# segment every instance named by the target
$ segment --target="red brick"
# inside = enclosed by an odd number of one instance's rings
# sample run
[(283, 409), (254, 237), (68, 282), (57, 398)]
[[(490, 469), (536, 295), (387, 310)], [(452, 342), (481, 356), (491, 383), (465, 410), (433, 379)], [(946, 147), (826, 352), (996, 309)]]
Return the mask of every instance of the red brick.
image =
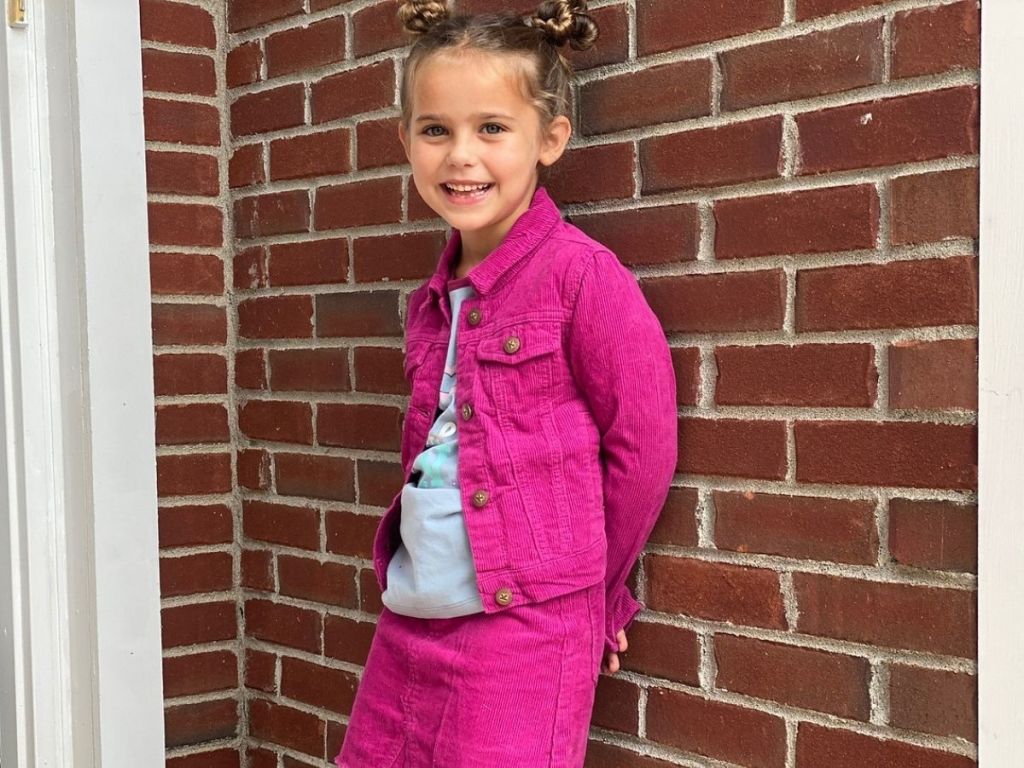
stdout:
[(161, 611), (162, 633), (162, 648), (167, 649), (172, 647), (229, 640), (234, 640), (237, 635), (236, 603), (231, 600), (189, 604), (172, 607), (164, 607)]
[(668, 492), (667, 498), (649, 538), (649, 542), (689, 547), (696, 547), (698, 543), (696, 512), (697, 498), (696, 489), (672, 487)]
[(354, 352), (355, 366), (355, 387), (356, 391), (380, 394), (393, 394), (410, 395), (409, 385), (404, 376), (402, 350), (383, 347), (356, 347)]
[(264, 350), (257, 348), (236, 351), (235, 360), (235, 386), (244, 389), (267, 390), (268, 386), (267, 370)]
[(570, 60), (573, 71), (577, 72), (603, 65), (625, 62), (629, 57), (629, 25), (627, 3), (588, 9), (588, 13), (599, 27), (599, 42), (585, 51), (576, 51), (567, 46), (563, 54)]
[(320, 294), (316, 296), (316, 328), (318, 337), (381, 336), (402, 336), (403, 328), (399, 316), (398, 291), (384, 291)]
[(700, 644), (699, 637), (695, 631), (666, 624), (635, 621), (628, 632), (629, 651), (619, 657), (622, 669), (674, 681), (693, 686), (699, 686)]
[(973, 658), (976, 651), (976, 594), (967, 590), (870, 581), (828, 575), (795, 572), (793, 576), (798, 608), (797, 632), (885, 647)]
[(360, 595), (360, 607), (363, 612), (378, 616), (383, 611), (383, 604), (381, 600), (381, 591), (377, 582), (377, 578), (373, 568), (366, 568), (361, 570), (359, 575)]
[(352, 14), (353, 36), (353, 54), (357, 59), (387, 50), (406, 46), (409, 41), (398, 19), (396, 7), (391, 2), (376, 3), (358, 10)]
[(334, 712), (350, 712), (358, 683), (358, 678), (352, 673), (342, 670), (333, 669), (294, 658), (282, 657), (282, 695), (314, 707), (319, 707)]
[(718, 760), (756, 768), (779, 768), (784, 764), (786, 752), (786, 723), (781, 717), (757, 710), (712, 700), (678, 691), (655, 687), (648, 690), (646, 739)]
[(978, 565), (978, 514), (976, 505), (961, 505), (943, 501), (922, 501), (894, 498), (889, 503), (889, 549), (895, 563), (912, 567), (977, 573)]
[(229, 493), (232, 489), (232, 483), (230, 454), (201, 454), (163, 455), (157, 457), (157, 491), (159, 496), (201, 495), (223, 493)]
[(781, 630), (787, 628), (778, 575), (772, 570), (658, 555), (646, 555), (644, 559), (647, 578), (647, 606), (653, 610), (680, 614), (712, 621), (727, 622), (749, 626)]
[(951, 408), (977, 410), (978, 362), (977, 339), (947, 339), (929, 342), (923, 341), (894, 342), (889, 349), (889, 403), (891, 408), (906, 409), (936, 409)]
[(890, 227), (892, 244), (897, 245), (937, 241), (958, 237), (978, 238), (979, 202), (979, 180), (977, 167), (897, 177), (891, 183)]
[(615, 253), (622, 262), (629, 266), (671, 263), (696, 260), (699, 245), (700, 225), (697, 208), (693, 203), (643, 208), (572, 217), (570, 222)]
[(600, 676), (596, 688), (591, 720), (591, 724), (606, 729), (635, 736), (639, 734), (639, 706), (640, 688), (633, 682), (605, 674)]
[(223, 690), (234, 690), (238, 684), (237, 656), (231, 651), (215, 651), (204, 653), (196, 653), (185, 656), (163, 657), (163, 681), (165, 698)]
[(867, 721), (870, 715), (869, 687), (871, 676), (870, 664), (867, 659), (720, 633), (715, 636), (716, 688), (778, 702), (792, 706), (829, 713), (844, 718)]
[(259, 41), (251, 41), (242, 44), (229, 51), (226, 58), (226, 83), (229, 88), (250, 84), (259, 81), (261, 74), (261, 68), (263, 56)]
[(326, 656), (359, 665), (365, 665), (376, 627), (375, 623), (358, 621), (343, 616), (327, 615), (325, 619), (325, 647), (324, 651)]
[(353, 265), (356, 282), (390, 280), (426, 279), (434, 272), (441, 252), (446, 244), (445, 233), (428, 231), (358, 238), (353, 241)]
[(349, 390), (348, 350), (343, 348), (316, 348), (314, 349), (269, 349), (270, 384), (273, 391), (317, 391), (336, 392)]
[(218, 256), (209, 254), (161, 253), (150, 253), (150, 266), (151, 289), (154, 294), (169, 295), (191, 295), (220, 296), (224, 290), (224, 263)]
[(395, 80), (394, 64), (390, 58), (378, 63), (332, 75), (313, 83), (311, 87), (312, 123), (321, 123), (392, 106), (394, 102)]
[(711, 88), (712, 70), (710, 60), (702, 59), (677, 62), (588, 82), (580, 88), (580, 130), (583, 135), (599, 134), (704, 116), (711, 114)]
[(312, 408), (308, 402), (298, 402), (263, 400), (250, 400), (241, 405), (238, 410), (238, 418), (239, 428), (245, 436), (255, 439), (311, 445), (313, 441), (312, 426)]
[(156, 444), (161, 445), (228, 442), (231, 438), (227, 417), (227, 413), (224, 404), (198, 403), (175, 405), (157, 405), (156, 410)]
[(798, 115), (796, 119), (800, 140), (800, 174), (810, 174), (860, 168), (868, 168), (954, 156), (977, 154), (979, 144), (979, 113), (978, 90), (976, 86), (959, 86), (951, 88), (865, 102)]
[(206, 304), (187, 304), (153, 303), (152, 308), (153, 342), (156, 346), (179, 344), (223, 344), (226, 340), (226, 315), (225, 308)]
[(830, 729), (807, 722), (799, 722), (796, 743), (796, 768), (816, 768), (827, 765), (831, 768), (862, 768), (866, 766), (899, 766), (903, 768), (977, 768), (977, 762), (971, 757), (944, 752), (900, 741), (875, 738), (843, 729)]
[(349, 156), (350, 134), (348, 128), (276, 140), (270, 144), (270, 172), (272, 180), (312, 177), (345, 173), (352, 169)]
[(144, 98), (144, 107), (145, 139), (151, 141), (208, 146), (220, 146), (220, 120), (217, 108), (207, 104), (199, 104), (180, 101), (170, 101), (154, 98)]
[(245, 548), (241, 553), (241, 586), (246, 589), (257, 590), (267, 592), (275, 591), (273, 571), (273, 553), (266, 550), (254, 550)]
[(344, 16), (337, 16), (303, 27), (293, 28), (270, 35), (265, 41), (268, 78), (298, 71), (307, 72), (325, 65), (343, 60), (345, 56), (346, 25)]
[(670, 134), (642, 139), (640, 143), (640, 162), (643, 178), (642, 191), (646, 194), (692, 188), (719, 186), (779, 177), (781, 164), (782, 120), (776, 116), (747, 122)]
[(231, 509), (222, 504), (203, 505), (161, 506), (159, 510), (159, 547), (164, 548), (232, 543), (233, 538), (233, 526)]
[(844, 483), (867, 485), (961, 489), (972, 489), (977, 487), (977, 426), (915, 422), (835, 421), (797, 421), (794, 428), (796, 445), (796, 473), (798, 482)]
[(237, 468), (239, 485), (252, 490), (266, 490), (270, 488), (270, 455), (268, 451), (260, 449), (243, 449), (238, 451), (238, 463)]
[(894, 663), (890, 669), (890, 722), (894, 727), (943, 736), (959, 737), (977, 744), (978, 731), (977, 713), (978, 677), (972, 674), (924, 668)]
[(348, 245), (346, 239), (322, 239), (314, 241), (274, 245), (269, 248), (268, 271), (268, 285), (275, 286), (308, 285), (346, 283), (348, 279)]
[(953, 69), (978, 69), (980, 65), (980, 9), (976, 0), (895, 13), (893, 21), (892, 78), (898, 78), (938, 74)]
[(372, 547), (374, 538), (380, 519), (376, 516), (357, 514), (345, 511), (329, 511), (326, 516), (326, 550), (331, 553), (368, 559), (372, 559), (373, 555)]
[(696, 405), (699, 398), (701, 377), (700, 370), (700, 350), (695, 347), (682, 348), (672, 346), (671, 351), (674, 372), (677, 382), (677, 403), (688, 405)]
[(317, 612), (260, 599), (245, 600), (244, 606), (247, 635), (257, 639), (319, 654), (321, 648), (321, 617)]
[(718, 376), (715, 392), (715, 403), (721, 405), (777, 405), (869, 407), (875, 402), (878, 374), (874, 361), (874, 347), (869, 344), (822, 344), (733, 346), (716, 347), (715, 360)]
[(219, 170), (217, 158), (211, 155), (189, 153), (146, 151), (147, 191), (151, 193), (161, 193), (214, 196), (219, 194)]
[(879, 201), (874, 185), (857, 185), (715, 201), (713, 209), (715, 218), (715, 257), (721, 259), (776, 255), (830, 252), (875, 248), (879, 221)]
[(977, 323), (977, 259), (969, 255), (935, 259), (911, 259), (882, 264), (851, 265), (799, 271), (797, 275), (796, 308), (796, 327), (798, 331), (814, 331), (881, 328), (906, 328)]
[(568, 149), (555, 165), (546, 168), (541, 172), (549, 174), (545, 185), (554, 201), (560, 205), (601, 201), (631, 199), (635, 193), (634, 172), (635, 166), (632, 142)]
[(145, 91), (212, 96), (216, 95), (217, 86), (213, 60), (210, 56), (150, 49), (142, 49), (142, 60), (143, 86)]
[(233, 559), (230, 553), (223, 552), (193, 554), (179, 557), (160, 557), (160, 581), (161, 597), (178, 596), (209, 592), (226, 591), (232, 589), (232, 577)]
[(786, 424), (781, 421), (684, 417), (679, 422), (679, 451), (677, 471), (689, 473), (783, 480), (786, 473)]
[(164, 743), (168, 748), (202, 743), (235, 737), (238, 730), (238, 703), (234, 698), (211, 701), (197, 702), (165, 708), (164, 728), (165, 734)]
[(587, 745), (586, 760), (586, 768), (674, 768), (679, 764), (637, 753), (608, 742), (590, 740)]
[(278, 568), (280, 580), (280, 593), (287, 596), (355, 609), (357, 605), (357, 598), (355, 586), (355, 568), (349, 565), (327, 562), (321, 562), (308, 558), (279, 555), (278, 560)]
[(305, 122), (305, 99), (304, 86), (300, 84), (292, 84), (241, 96), (231, 104), (231, 128), (234, 136), (243, 136), (298, 126)]
[(376, 450), (399, 450), (401, 434), (401, 410), (393, 406), (355, 403), (322, 403), (317, 409), (317, 440), (323, 445), (334, 445), (349, 448)]
[(229, 184), (231, 188), (248, 186), (265, 181), (263, 147), (259, 144), (254, 144), (238, 147), (234, 151), (229, 162)]
[(868, 565), (874, 565), (877, 556), (878, 538), (874, 520), (874, 503), (867, 501), (821, 498), (764, 493), (713, 491), (715, 506), (715, 541), (718, 548), (746, 553), (751, 552), (795, 558)]
[(222, 355), (206, 353), (193, 353), (191, 354), (165, 354), (153, 356), (154, 367), (155, 395), (216, 394), (227, 393), (227, 363)]
[[(237, 748), (227, 748), (206, 752), (197, 752), (166, 759), (165, 768), (241, 768), (240, 757)], [(256, 764), (252, 763), (249, 768), (260, 768)]]
[[(276, 491), (283, 496), (302, 496), (311, 498), (355, 502), (355, 470), (353, 460), (345, 457), (288, 453), (276, 453), (274, 460), (275, 465)], [(327, 442), (321, 439), (321, 443)]]
[(237, 32), (267, 23), (275, 20), (302, 13), (303, 9), (303, 0), (231, 0), (227, 10), (228, 31)]
[(269, 280), (267, 264), (267, 250), (262, 244), (241, 249), (236, 252), (232, 261), (234, 288), (247, 289), (264, 288), (269, 286)]
[(140, 0), (140, 11), (141, 35), (143, 40), (175, 44), (192, 47), (216, 48), (217, 40), (213, 19), (210, 13), (203, 8), (178, 2), (166, 2), (162, 0)]
[(876, 20), (728, 50), (720, 55), (723, 79), (721, 101), (723, 110), (735, 110), (766, 104), (772, 104), (850, 90), (882, 82), (884, 61), (882, 33), (883, 19)]
[(797, 0), (796, 13), (797, 21), (815, 17), (833, 15), (860, 8), (880, 5), (887, 0)]
[(407, 159), (398, 137), (399, 118), (386, 118), (361, 122), (356, 126), (357, 146), (357, 154), (356, 161), (359, 168), (364, 169), (406, 164)]
[(668, 332), (709, 332), (773, 330), (782, 328), (785, 308), (785, 279), (781, 270), (767, 270), (699, 275), (691, 275), (646, 279), (641, 285), (647, 300)]
[[(244, 683), (246, 688), (261, 690), (272, 693), (276, 693), (276, 671), (277, 657), (273, 654), (247, 648), (245, 652), (245, 678)], [(276, 756), (275, 765), (271, 768), (276, 768)]]
[(701, 43), (715, 41), (781, 25), (783, 18), (783, 4), (775, 0), (718, 0), (711, 10), (703, 0), (637, 0), (637, 23), (638, 55), (644, 56)]
[(308, 338), (312, 336), (312, 299), (308, 296), (271, 296), (243, 300), (238, 304), (239, 334), (244, 338)]
[(296, 190), (241, 198), (234, 201), (235, 231), (239, 239), (308, 231), (310, 214), (308, 193), (304, 190)]
[(404, 476), (397, 462), (371, 460), (367, 459), (358, 459), (356, 465), (361, 505), (371, 505), (383, 507), (389, 505), (396, 493), (403, 483)]
[(400, 220), (402, 204), (401, 177), (376, 178), (337, 186), (319, 187), (316, 192), (314, 214), (314, 229), (324, 230), (392, 223)]
[(154, 245), (195, 246), (211, 246), (220, 247), (223, 243), (223, 215), (220, 208), (206, 205), (150, 202), (148, 206), (149, 240)]
[(319, 515), (317, 510), (306, 507), (283, 505), (254, 500), (243, 500), (242, 507), (243, 532), (246, 538), (315, 551), (319, 548)]
[(261, 699), (254, 699), (249, 702), (249, 735), (255, 739), (286, 747), (323, 759), (325, 728), (325, 722), (319, 717), (302, 711)]

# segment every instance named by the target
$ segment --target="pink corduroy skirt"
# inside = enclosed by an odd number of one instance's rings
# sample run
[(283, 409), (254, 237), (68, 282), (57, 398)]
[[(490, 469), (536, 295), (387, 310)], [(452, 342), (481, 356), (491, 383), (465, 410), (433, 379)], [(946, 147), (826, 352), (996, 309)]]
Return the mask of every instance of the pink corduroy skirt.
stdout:
[(575, 768), (583, 766), (596, 686), (603, 654), (604, 584), (598, 584), (541, 602), (517, 606), (492, 614), (478, 613), (460, 617), (424, 619), (397, 614), (384, 607), (378, 621), (336, 765), (340, 768)]

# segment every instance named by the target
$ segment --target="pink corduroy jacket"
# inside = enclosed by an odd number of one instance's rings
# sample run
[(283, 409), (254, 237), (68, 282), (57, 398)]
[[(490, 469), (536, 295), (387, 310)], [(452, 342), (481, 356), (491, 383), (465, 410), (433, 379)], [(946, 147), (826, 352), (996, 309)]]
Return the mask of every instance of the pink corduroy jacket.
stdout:
[[(543, 185), (537, 185), (529, 209), (519, 217), (498, 247), (467, 274), (478, 296), (465, 300), (460, 313), (456, 348), (459, 475), (465, 522), (484, 611), (491, 613), (561, 595), (604, 580), (606, 592), (605, 650), (618, 651), (617, 632), (628, 627), (642, 607), (625, 583), (664, 505), (677, 462), (676, 382), (666, 336), (631, 272), (606, 248), (563, 219)], [(453, 230), (432, 277), (410, 295), (407, 306), (405, 373), (412, 389), (401, 441), (401, 461), (407, 483), (436, 412), (452, 317), (446, 288), (460, 245), (460, 231)], [(400, 491), (383, 515), (374, 540), (374, 566), (380, 588), (385, 590), (388, 561), (399, 544)]]

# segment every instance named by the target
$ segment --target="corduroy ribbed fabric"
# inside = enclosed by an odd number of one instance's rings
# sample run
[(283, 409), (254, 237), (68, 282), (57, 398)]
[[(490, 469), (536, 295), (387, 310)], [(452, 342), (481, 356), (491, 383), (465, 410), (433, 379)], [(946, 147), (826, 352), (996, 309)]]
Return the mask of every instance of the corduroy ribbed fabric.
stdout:
[[(537, 185), (528, 209), (518, 218), (497, 248), (467, 274), (478, 295), (462, 303), (457, 340), (460, 493), (485, 616), (570, 593), (603, 581), (605, 593), (604, 647), (618, 652), (617, 632), (627, 627), (642, 607), (625, 583), (665, 501), (677, 461), (676, 385), (668, 343), (634, 276), (611, 251), (565, 220), (543, 185)], [(452, 323), (446, 287), (460, 249), (461, 233), (454, 229), (429, 280), (410, 294), (406, 315), (406, 373), (412, 389), (403, 429), (400, 460), (408, 483), (413, 459), (422, 449), (433, 416)], [(384, 514), (374, 538), (374, 564), (379, 586), (385, 590), (387, 565), (399, 542), (400, 491)]]

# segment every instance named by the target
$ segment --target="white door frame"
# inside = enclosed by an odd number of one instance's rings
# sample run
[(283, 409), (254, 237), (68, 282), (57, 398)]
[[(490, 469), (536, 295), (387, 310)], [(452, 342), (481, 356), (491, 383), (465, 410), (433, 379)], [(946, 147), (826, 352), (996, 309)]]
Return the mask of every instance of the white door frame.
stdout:
[(1024, 70), (1024, 5), (1018, 0), (981, 0), (982, 20), (979, 293), (979, 603), (979, 766), (985, 768), (1019, 765), (1024, 751), (1024, 654), (1021, 650), (1021, 633), (1024, 628), (1024, 532), (1020, 484), (1024, 474), (1024, 229), (1024, 147), (1020, 128), (1024, 123), (1024, 101), (1020, 96), (1020, 75)]
[(138, 0), (22, 0), (27, 7), (27, 26), (10, 27), (4, 7), (0, 37), (0, 245), (0, 591), (0, 763), (6, 768), (122, 768), (164, 765), (164, 751), (151, 322)]

